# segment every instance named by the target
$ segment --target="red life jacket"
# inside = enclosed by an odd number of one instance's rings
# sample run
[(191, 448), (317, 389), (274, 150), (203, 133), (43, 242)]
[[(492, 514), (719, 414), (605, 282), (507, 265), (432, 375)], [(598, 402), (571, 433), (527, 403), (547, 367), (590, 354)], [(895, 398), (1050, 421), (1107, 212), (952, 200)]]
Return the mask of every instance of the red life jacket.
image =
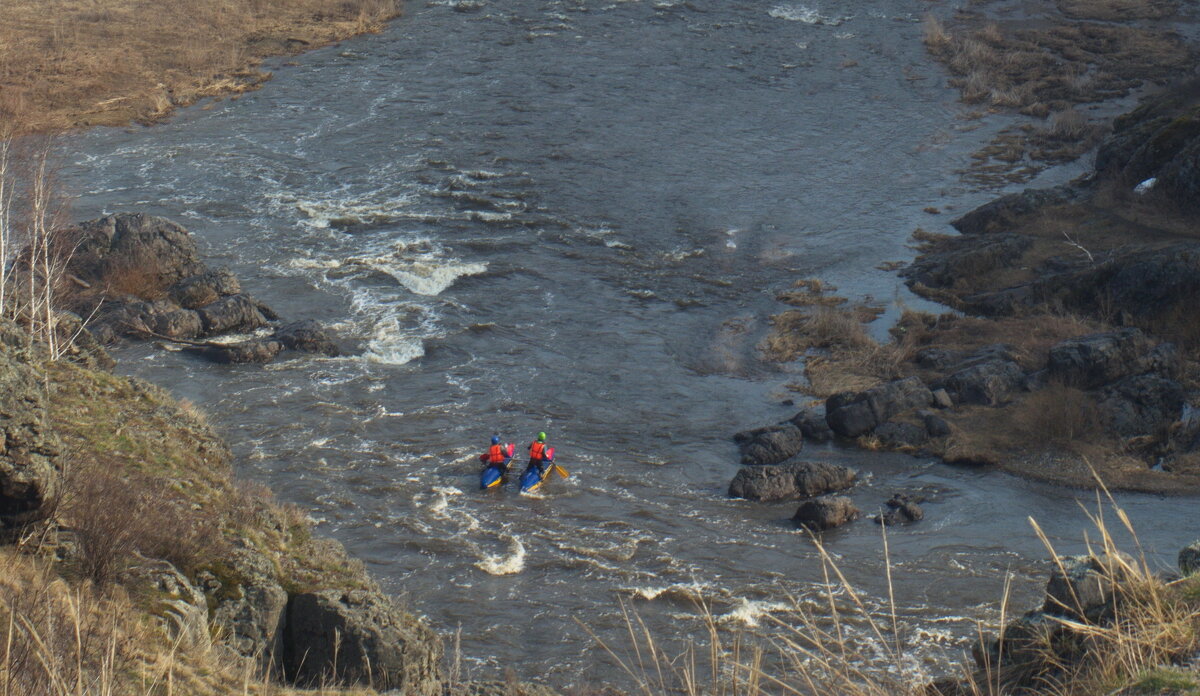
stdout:
[(487, 454), (487, 462), (493, 464), (497, 464), (501, 463), (505, 460), (505, 456), (502, 445), (496, 444), (490, 447)]
[(538, 442), (533, 442), (530, 446), (529, 453), (530, 451), (530, 459), (540, 461), (543, 459), (545, 447), (544, 443)]

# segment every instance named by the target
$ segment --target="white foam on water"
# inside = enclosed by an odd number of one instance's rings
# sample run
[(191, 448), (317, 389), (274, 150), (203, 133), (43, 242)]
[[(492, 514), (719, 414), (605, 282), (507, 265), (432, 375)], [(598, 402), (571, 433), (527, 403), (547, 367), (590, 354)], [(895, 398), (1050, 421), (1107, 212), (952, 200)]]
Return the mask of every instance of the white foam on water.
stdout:
[(667, 586), (649, 587), (640, 587), (626, 588), (633, 596), (646, 600), (655, 600), (661, 597), (681, 597), (689, 599), (702, 599), (707, 586), (694, 582), (692, 583), (675, 583)]
[[(334, 223), (345, 224), (374, 224), (388, 222), (401, 216), (402, 211), (413, 203), (414, 197), (412, 193), (386, 197), (381, 200), (328, 198), (329, 199), (296, 199), (292, 202), (296, 209), (306, 216), (306, 223), (310, 228), (327, 229)], [(286, 198), (280, 198), (280, 202), (286, 202)]]
[(363, 358), (370, 362), (389, 365), (404, 365), (425, 355), (424, 345), (421, 339), (403, 334), (398, 318), (388, 317), (380, 320), (374, 327), (363, 354)]
[(474, 565), (491, 575), (500, 576), (517, 574), (523, 570), (527, 551), (518, 536), (512, 536), (510, 542), (507, 555), (488, 555)]
[(848, 17), (833, 17), (824, 15), (816, 8), (801, 4), (782, 4), (772, 7), (767, 14), (773, 18), (789, 21), (795, 21), (812, 25), (838, 26), (849, 19)]
[(747, 627), (757, 627), (761, 619), (774, 612), (780, 612), (792, 609), (791, 605), (784, 602), (751, 600), (740, 596), (734, 608), (728, 612), (717, 617), (718, 623), (737, 623)]

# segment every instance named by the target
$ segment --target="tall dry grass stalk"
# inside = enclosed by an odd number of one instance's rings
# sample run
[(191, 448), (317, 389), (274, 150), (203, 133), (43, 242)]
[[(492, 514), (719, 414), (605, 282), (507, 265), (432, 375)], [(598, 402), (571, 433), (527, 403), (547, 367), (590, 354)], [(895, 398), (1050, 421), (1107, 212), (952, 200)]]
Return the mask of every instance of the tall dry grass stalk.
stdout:
[[(623, 649), (606, 642), (583, 626), (633, 683), (633, 691), (644, 696), (775, 696), (932, 696), (939, 693), (960, 696), (1084, 696), (1155, 693), (1133, 689), (1148, 675), (1196, 655), (1200, 644), (1200, 576), (1173, 582), (1161, 579), (1146, 560), (1130, 519), (1100, 482), (1105, 499), (1097, 498), (1097, 513), (1086, 513), (1097, 536), (1087, 544), (1087, 554), (1099, 561), (1102, 591), (1111, 600), (1112, 614), (1102, 619), (1087, 619), (1080, 600), (1063, 602), (1058, 613), (1045, 615), (1056, 628), (1044, 641), (1031, 641), (1027, 635), (1007, 633), (1014, 615), (1010, 603), (1013, 576), (1006, 573), (995, 631), (978, 622), (979, 664), (971, 665), (967, 655), (956, 655), (950, 677), (934, 682), (916, 666), (925, 646), (907, 641), (897, 615), (889, 542), (884, 531), (883, 552), (887, 586), (886, 609), (880, 611), (855, 589), (817, 537), (812, 537), (823, 571), (822, 601), (802, 603), (792, 598), (793, 611), (783, 617), (768, 617), (778, 631), (774, 638), (753, 640), (726, 630), (701, 600), (699, 607), (703, 621), (700, 640), (689, 640), (682, 649), (670, 650), (661, 643), (638, 614), (621, 603), (628, 635)], [(1136, 555), (1122, 553), (1104, 511), (1107, 506), (1138, 550)], [(1035, 520), (1029, 520), (1060, 574), (1067, 574), (1064, 558)], [(863, 650), (864, 638), (872, 646), (873, 660)]]

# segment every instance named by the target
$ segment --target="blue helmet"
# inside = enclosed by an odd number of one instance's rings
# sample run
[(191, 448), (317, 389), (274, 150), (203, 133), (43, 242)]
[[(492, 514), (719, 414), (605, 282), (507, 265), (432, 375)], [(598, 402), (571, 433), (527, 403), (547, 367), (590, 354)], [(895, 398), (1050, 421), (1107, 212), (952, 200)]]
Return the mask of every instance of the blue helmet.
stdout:
[(497, 435), (493, 435), (491, 439), (491, 444), (495, 445), (500, 443), (500, 437)]

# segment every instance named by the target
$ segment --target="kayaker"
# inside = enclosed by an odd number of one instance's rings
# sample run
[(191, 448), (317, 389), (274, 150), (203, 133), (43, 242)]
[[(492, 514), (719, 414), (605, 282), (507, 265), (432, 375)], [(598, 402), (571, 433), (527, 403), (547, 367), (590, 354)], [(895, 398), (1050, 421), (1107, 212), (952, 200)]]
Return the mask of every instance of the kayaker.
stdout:
[(529, 461), (527, 466), (527, 470), (535, 466), (538, 466), (539, 476), (544, 476), (545, 472), (544, 468), (546, 434), (545, 432), (539, 432), (535, 441), (529, 447)]
[(495, 466), (503, 472), (507, 470), (508, 458), (501, 443), (501, 439), (499, 435), (493, 435), (491, 439), (491, 445), (487, 451), (479, 457), (486, 466)]

